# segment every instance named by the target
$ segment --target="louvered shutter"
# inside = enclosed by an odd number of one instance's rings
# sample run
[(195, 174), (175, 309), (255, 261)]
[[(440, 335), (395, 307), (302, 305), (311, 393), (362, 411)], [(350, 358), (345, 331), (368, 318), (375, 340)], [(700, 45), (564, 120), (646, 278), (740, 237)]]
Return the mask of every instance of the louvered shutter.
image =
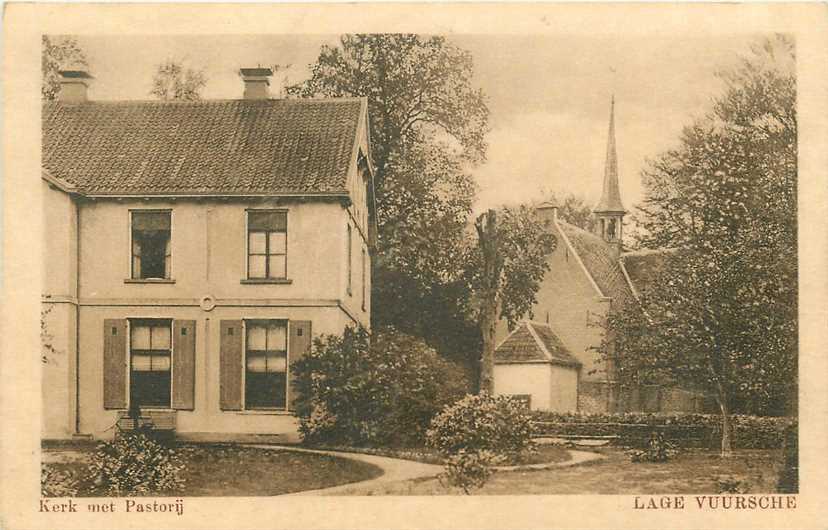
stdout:
[(295, 363), (301, 359), (304, 355), (310, 351), (311, 343), (311, 321), (299, 321), (291, 320), (289, 323), (289, 339), (288, 352), (290, 365), (288, 368), (288, 393), (287, 400), (289, 410), (295, 410), (295, 402), (298, 396), (296, 385), (296, 378), (291, 369)]
[(243, 354), (242, 347), (243, 324), (241, 320), (222, 320), (220, 326), (220, 409), (225, 410), (242, 410), (242, 358)]
[(192, 320), (175, 320), (173, 326), (173, 364), (172, 407), (179, 410), (194, 410), (195, 375), (195, 344), (196, 322)]
[(127, 379), (127, 322), (123, 319), (104, 319), (103, 383), (104, 409), (125, 409), (127, 405)]

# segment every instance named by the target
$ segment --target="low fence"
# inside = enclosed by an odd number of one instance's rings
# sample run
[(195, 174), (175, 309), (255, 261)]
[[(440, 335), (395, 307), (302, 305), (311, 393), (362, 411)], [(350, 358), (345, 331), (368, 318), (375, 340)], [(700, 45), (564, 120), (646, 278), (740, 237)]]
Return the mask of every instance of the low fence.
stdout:
[[(616, 445), (628, 447), (643, 447), (653, 432), (660, 432), (669, 440), (683, 447), (718, 449), (721, 444), (721, 417), (717, 415), (702, 414), (668, 415), (639, 413), (627, 414), (561, 414), (540, 412), (534, 414), (536, 436), (551, 437), (561, 436), (570, 437), (592, 437), (611, 438)], [(795, 429), (796, 419), (784, 417), (767, 417), (735, 415), (731, 418), (733, 447), (739, 449), (776, 449), (784, 446), (786, 428), (793, 424)]]

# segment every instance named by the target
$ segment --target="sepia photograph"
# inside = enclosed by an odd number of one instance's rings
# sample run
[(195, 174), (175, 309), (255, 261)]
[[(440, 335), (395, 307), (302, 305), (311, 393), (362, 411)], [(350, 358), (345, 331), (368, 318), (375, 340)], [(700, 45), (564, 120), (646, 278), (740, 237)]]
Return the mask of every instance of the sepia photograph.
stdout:
[(797, 493), (797, 178), (796, 41), (784, 34), (708, 38), (616, 39), (494, 35), (346, 34), (326, 36), (42, 36), (42, 186), (44, 199), (43, 386), (43, 494), (47, 496), (168, 496), (373, 495), (705, 493)]
[(824, 514), (828, 358), (823, 356), (828, 318), (828, 185), (827, 27), (825, 6), (645, 4), (355, 4), (9, 5), (4, 13), (4, 130), (2, 302), (0, 419), (0, 526), (14, 530), (140, 528), (332, 529), (345, 528), (819, 528)]

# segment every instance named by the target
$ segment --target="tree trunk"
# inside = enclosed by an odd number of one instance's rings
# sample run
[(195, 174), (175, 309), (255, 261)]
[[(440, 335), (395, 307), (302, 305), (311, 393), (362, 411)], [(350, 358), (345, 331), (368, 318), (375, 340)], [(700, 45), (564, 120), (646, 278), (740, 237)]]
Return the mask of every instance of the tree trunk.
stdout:
[(721, 451), (721, 457), (727, 457), (732, 456), (731, 425), (730, 413), (727, 394), (721, 382), (717, 380), (717, 399), (720, 409), (722, 417), (722, 428)]
[(479, 316), (478, 320), (482, 337), (482, 350), (480, 358), (479, 381), (478, 389), (479, 393), (485, 393), (494, 394), (494, 379), (493, 375), (494, 365), (495, 333), (497, 318), (497, 295), (500, 282), (501, 266), (498, 247), (496, 223), (496, 214), (492, 209), (478, 217), (475, 223), (475, 227), (478, 234), (478, 243), (483, 259), (482, 268), (481, 303)]

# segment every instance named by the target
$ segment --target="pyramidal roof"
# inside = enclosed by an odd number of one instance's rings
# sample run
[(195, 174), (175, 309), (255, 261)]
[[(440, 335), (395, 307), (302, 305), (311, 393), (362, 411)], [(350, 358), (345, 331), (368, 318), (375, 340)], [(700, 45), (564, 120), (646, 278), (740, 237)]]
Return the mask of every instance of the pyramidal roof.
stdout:
[(617, 156), (615, 136), (614, 115), (614, 95), (611, 102), (611, 107), (605, 168), (602, 196), (598, 203), (592, 211), (596, 213), (627, 213), (621, 201), (619, 186)]
[(573, 367), (577, 367), (582, 364), (569, 351), (555, 334), (549, 325), (530, 321), (524, 321), (502, 342), (497, 347), (495, 351), (495, 364), (505, 364), (527, 362), (542, 362)]

